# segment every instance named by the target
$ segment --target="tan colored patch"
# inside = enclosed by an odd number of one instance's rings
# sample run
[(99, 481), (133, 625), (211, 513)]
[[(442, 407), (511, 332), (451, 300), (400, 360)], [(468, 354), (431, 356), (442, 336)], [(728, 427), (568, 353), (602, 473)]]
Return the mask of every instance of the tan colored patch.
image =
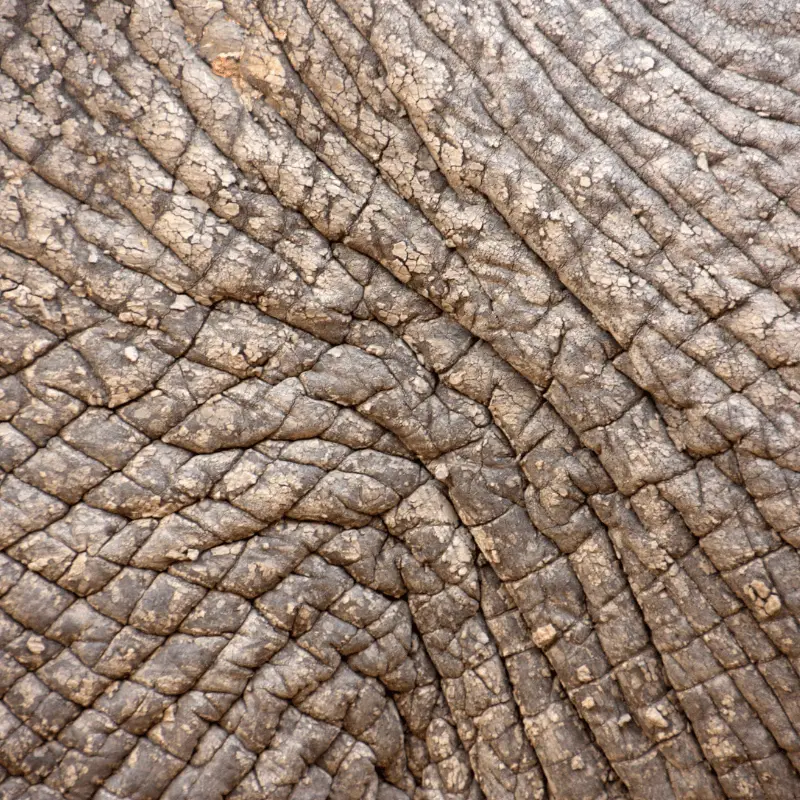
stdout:
[(237, 58), (225, 55), (220, 55), (211, 62), (211, 67), (214, 74), (223, 77), (232, 77), (238, 74), (239, 70), (239, 62)]

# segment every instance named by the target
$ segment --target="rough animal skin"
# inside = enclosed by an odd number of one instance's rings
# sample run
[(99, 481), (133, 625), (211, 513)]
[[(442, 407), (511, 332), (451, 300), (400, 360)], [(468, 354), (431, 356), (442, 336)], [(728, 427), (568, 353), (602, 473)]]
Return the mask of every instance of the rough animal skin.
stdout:
[(788, 0), (1, 0), (0, 37), (0, 800), (481, 800), (798, 800), (800, 786), (800, 9)]

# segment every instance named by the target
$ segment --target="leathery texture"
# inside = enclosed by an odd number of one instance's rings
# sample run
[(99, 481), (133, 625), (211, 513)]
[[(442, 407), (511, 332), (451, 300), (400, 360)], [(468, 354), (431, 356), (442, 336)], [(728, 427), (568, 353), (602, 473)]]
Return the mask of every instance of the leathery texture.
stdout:
[(788, 0), (2, 0), (0, 24), (0, 799), (387, 800), (792, 800), (800, 797), (800, 50), (798, 9)]

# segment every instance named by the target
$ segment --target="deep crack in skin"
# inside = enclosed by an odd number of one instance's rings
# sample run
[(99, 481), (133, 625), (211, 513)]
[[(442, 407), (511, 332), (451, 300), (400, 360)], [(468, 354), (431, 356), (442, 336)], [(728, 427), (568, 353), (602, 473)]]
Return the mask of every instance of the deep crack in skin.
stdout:
[(284, 799), (791, 800), (800, 796), (800, 169), (798, 14), (788, 1), (752, 5), (734, 0), (475, 0), (142, 0), (7, 0), (0, 19), (0, 800)]

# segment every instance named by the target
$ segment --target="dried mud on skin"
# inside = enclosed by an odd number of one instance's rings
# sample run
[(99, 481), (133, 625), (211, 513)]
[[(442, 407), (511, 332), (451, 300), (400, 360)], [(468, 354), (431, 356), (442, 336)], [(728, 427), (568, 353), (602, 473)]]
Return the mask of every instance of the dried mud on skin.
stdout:
[(800, 16), (789, 0), (469, 0), (3, 0), (0, 15), (0, 792), (1, 800), (317, 800), (512, 800), (790, 800), (800, 797), (800, 126)]

